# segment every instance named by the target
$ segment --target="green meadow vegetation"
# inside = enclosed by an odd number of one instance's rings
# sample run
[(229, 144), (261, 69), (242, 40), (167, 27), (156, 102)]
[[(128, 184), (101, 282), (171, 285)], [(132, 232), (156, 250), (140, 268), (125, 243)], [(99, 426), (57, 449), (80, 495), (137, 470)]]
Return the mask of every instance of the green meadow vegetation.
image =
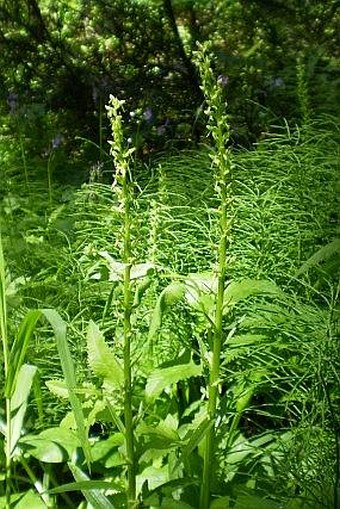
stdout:
[[(144, 125), (149, 110), (131, 110), (129, 101), (111, 93), (99, 109), (96, 142), (78, 132), (72, 150), (53, 128), (60, 120), (33, 107), (25, 112), (17, 107), (14, 95), (0, 134), (0, 334), (1, 338), (0, 475), (0, 509), (73, 509), (340, 509), (340, 305), (340, 129), (337, 111), (313, 111), (306, 65), (296, 58), (294, 94), (298, 116), (276, 121), (258, 135), (254, 130), (243, 147), (239, 145), (232, 127), (239, 124), (229, 103), (227, 77), (217, 74), (213, 44), (197, 43), (191, 58), (203, 99), (195, 120), (205, 134), (194, 143), (191, 130), (184, 147), (175, 142), (159, 147)], [(42, 154), (45, 133), (54, 134), (46, 153)]]

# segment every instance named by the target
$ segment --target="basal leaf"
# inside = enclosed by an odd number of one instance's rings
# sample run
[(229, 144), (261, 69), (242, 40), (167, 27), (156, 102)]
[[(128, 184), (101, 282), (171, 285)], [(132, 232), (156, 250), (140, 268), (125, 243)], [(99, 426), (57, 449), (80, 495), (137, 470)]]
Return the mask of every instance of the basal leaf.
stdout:
[(146, 396), (151, 399), (155, 398), (166, 388), (182, 380), (192, 377), (200, 376), (202, 373), (202, 366), (190, 361), (188, 364), (181, 364), (165, 368), (158, 368), (149, 375), (146, 387)]
[(122, 387), (124, 378), (123, 370), (111, 349), (106, 343), (104, 337), (99, 328), (93, 321), (89, 322), (87, 337), (87, 345), (88, 361), (91, 369), (96, 376), (103, 378), (106, 383), (108, 383), (117, 389)]

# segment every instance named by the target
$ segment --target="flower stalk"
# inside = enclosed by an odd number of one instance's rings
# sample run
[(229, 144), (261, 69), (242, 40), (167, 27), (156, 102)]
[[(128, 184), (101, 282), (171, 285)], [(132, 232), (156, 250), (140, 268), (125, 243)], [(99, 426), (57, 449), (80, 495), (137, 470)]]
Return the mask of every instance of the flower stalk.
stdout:
[[(211, 155), (212, 163), (215, 173), (215, 190), (219, 201), (218, 212), (218, 233), (219, 241), (217, 253), (217, 287), (213, 334), (213, 344), (212, 359), (210, 364), (207, 396), (208, 400), (207, 411), (209, 420), (215, 423), (219, 396), (218, 388), (220, 376), (221, 351), (223, 340), (223, 304), (227, 264), (227, 251), (230, 240), (231, 220), (228, 214), (231, 202), (230, 192), (232, 167), (230, 150), (228, 146), (230, 135), (230, 130), (223, 93), (223, 84), (215, 77), (211, 67), (211, 61), (208, 45), (200, 45), (197, 54), (197, 64), (200, 74), (202, 83), (201, 88), (205, 96), (206, 106), (205, 114), (209, 117), (207, 127), (214, 144)], [(204, 450), (203, 477), (200, 495), (200, 509), (208, 509), (210, 504), (211, 488), (215, 449), (215, 425), (209, 429), (205, 438)]]
[(125, 148), (123, 132), (122, 117), (120, 113), (124, 102), (111, 95), (109, 103), (106, 107), (111, 125), (113, 140), (109, 142), (111, 146), (111, 153), (115, 166), (115, 178), (113, 186), (118, 198), (119, 207), (122, 214), (123, 232), (123, 242), (121, 250), (122, 261), (125, 265), (123, 285), (123, 306), (124, 310), (123, 323), (123, 330), (124, 340), (123, 351), (124, 373), (124, 409), (125, 441), (127, 465), (127, 479), (128, 483), (127, 492), (127, 509), (133, 509), (137, 506), (136, 497), (136, 467), (133, 414), (132, 407), (132, 394), (133, 388), (132, 377), (131, 346), (132, 330), (131, 326), (132, 298), (131, 270), (132, 260), (131, 233), (131, 194), (132, 181), (129, 166), (130, 159), (134, 148)]

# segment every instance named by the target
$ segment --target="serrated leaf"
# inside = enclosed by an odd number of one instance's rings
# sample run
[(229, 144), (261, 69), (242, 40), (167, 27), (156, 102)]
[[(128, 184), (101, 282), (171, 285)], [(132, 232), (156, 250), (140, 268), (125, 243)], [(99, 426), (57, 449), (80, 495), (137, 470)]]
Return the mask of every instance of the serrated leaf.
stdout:
[(197, 365), (192, 361), (186, 364), (181, 364), (165, 368), (158, 368), (149, 375), (146, 387), (146, 397), (151, 399), (155, 398), (166, 388), (182, 380), (192, 377), (200, 376), (202, 373), (202, 365)]
[(89, 366), (95, 375), (104, 379), (104, 382), (118, 389), (122, 387), (124, 379), (123, 369), (116, 358), (111, 349), (106, 343), (103, 335), (98, 326), (92, 321), (89, 322), (87, 337), (87, 349)]
[(49, 390), (55, 395), (61, 398), (68, 399), (69, 396), (67, 386), (64, 380), (49, 380), (45, 382), (45, 383)]
[(169, 449), (179, 445), (180, 443), (180, 438), (177, 431), (178, 424), (178, 420), (173, 418), (170, 414), (166, 419), (159, 422), (156, 427), (146, 426), (148, 425), (142, 424), (138, 429), (138, 433), (145, 436), (149, 438), (149, 442), (148, 447), (160, 449)]
[(206, 416), (195, 429), (190, 429), (186, 435), (184, 440), (187, 442), (183, 448), (180, 456), (174, 467), (174, 471), (175, 470), (189, 458), (192, 452), (201, 442), (214, 424), (215, 423)]
[(230, 282), (224, 292), (224, 313), (228, 313), (231, 308), (240, 301), (252, 296), (259, 295), (270, 295), (281, 296), (282, 292), (275, 283), (265, 280), (247, 279), (239, 281), (234, 281)]

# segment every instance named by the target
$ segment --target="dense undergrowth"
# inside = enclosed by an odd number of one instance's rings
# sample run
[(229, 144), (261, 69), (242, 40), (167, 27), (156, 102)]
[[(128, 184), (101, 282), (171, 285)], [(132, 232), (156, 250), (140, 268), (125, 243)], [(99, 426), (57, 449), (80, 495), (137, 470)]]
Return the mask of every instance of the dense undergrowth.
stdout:
[[(129, 145), (125, 146), (117, 103), (111, 111), (114, 135), (112, 179), (95, 170), (80, 188), (56, 184), (49, 163), (44, 174), (20, 151), (20, 143), (0, 138), (2, 173), (1, 200), (1, 228), (5, 262), (0, 260), (2, 275), (2, 338), (8, 330), (8, 352), (15, 336), (27, 337), (20, 323), (29, 309), (56, 309), (61, 316), (44, 312), (49, 322), (41, 320), (29, 343), (25, 340), (26, 365), (15, 350), (12, 359), (20, 364), (12, 376), (9, 362), (2, 373), (3, 399), (7, 401), (18, 436), (7, 454), (5, 437), (1, 437), (3, 463), (7, 457), (6, 488), (1, 499), (4, 507), (89, 507), (212, 508), (337, 508), (339, 503), (340, 452), (339, 437), (339, 196), (340, 134), (336, 117), (324, 116), (298, 126), (274, 126), (251, 151), (234, 151), (217, 142), (222, 129), (213, 115), (221, 99), (209, 82), (204, 91), (211, 101), (210, 130), (216, 129), (214, 165), (228, 171), (222, 180), (216, 174), (208, 145), (191, 152), (160, 156), (149, 166), (136, 166)], [(13, 400), (24, 366), (37, 366), (30, 379), (33, 393), (15, 407)], [(218, 370), (214, 374), (215, 344), (221, 339)], [(227, 258), (220, 259), (222, 237), (227, 241)], [(222, 284), (220, 317), (214, 312)], [(1, 413), (1, 429), (6, 437), (5, 412)]]

